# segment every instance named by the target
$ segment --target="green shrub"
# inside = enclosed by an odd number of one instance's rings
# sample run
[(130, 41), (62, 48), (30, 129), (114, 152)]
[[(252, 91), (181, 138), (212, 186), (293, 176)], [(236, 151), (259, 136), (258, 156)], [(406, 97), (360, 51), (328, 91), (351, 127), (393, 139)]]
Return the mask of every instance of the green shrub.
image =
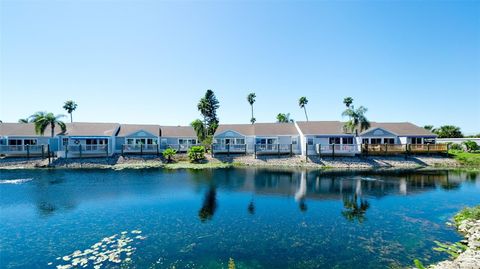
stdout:
[(462, 145), (461, 144), (453, 143), (449, 143), (449, 149), (454, 150), (461, 150), (463, 151), (464, 149)]
[(167, 159), (168, 162), (171, 162), (173, 157), (176, 155), (177, 151), (172, 148), (169, 148), (165, 149), (162, 153), (163, 157)]
[(197, 162), (204, 159), (205, 157), (205, 147), (203, 146), (192, 146), (188, 151), (188, 156), (191, 162)]
[(470, 140), (463, 142), (463, 146), (464, 144), (466, 148), (467, 150), (467, 151), (471, 152), (477, 150), (479, 148), (476, 142), (471, 140)]
[(469, 219), (476, 220), (480, 220), (480, 205), (473, 207), (469, 207), (462, 209), (459, 213), (454, 216), (455, 223), (458, 225), (459, 225), (461, 221)]

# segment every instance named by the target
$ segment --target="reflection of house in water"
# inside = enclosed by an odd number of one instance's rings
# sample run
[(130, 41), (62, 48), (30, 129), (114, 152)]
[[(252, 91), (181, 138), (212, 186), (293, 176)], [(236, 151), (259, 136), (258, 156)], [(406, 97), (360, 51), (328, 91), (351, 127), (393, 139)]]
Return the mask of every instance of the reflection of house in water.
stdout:
[(433, 190), (438, 187), (444, 188), (444, 184), (458, 186), (462, 180), (460, 175), (456, 177), (444, 172), (427, 172), (423, 173), (417, 172), (413, 173), (383, 174), (364, 175), (360, 174), (325, 173), (321, 172), (281, 171), (266, 171), (258, 170), (255, 175), (254, 183), (251, 177), (245, 178), (245, 183), (241, 188), (246, 191), (251, 191), (257, 194), (288, 196), (294, 196), (295, 201), (302, 201), (306, 199), (321, 200), (342, 200), (345, 194), (353, 194), (364, 197), (379, 198), (390, 195), (411, 195), (417, 193)]

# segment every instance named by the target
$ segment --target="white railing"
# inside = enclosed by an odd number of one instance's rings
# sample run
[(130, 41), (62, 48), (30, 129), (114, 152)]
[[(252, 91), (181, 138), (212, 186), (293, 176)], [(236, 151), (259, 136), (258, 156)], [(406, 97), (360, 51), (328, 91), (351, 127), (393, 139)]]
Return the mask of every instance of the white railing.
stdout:
[(357, 145), (353, 144), (330, 144), (324, 145), (320, 144), (316, 144), (315, 146), (316, 152), (317, 154), (326, 153), (334, 153), (332, 152), (339, 153), (355, 153), (359, 152), (358, 147)]
[(99, 152), (103, 153), (107, 152), (108, 149), (108, 145), (104, 144), (106, 145), (71, 145), (67, 146), (68, 151), (71, 152), (89, 152), (94, 153)]
[(233, 152), (231, 153), (240, 152), (245, 152), (246, 150), (246, 144), (227, 144), (229, 145), (223, 144), (212, 144), (212, 148), (213, 152), (219, 153), (220, 152)]
[(160, 147), (161, 150), (164, 150), (168, 148), (171, 148), (180, 152), (184, 152), (188, 151), (191, 147), (195, 146), (199, 146), (201, 144), (161, 144)]
[(290, 152), (292, 149), (292, 144), (256, 144), (255, 147), (255, 151), (258, 152), (273, 152), (271, 153), (280, 152), (284, 153), (286, 152)]
[[(42, 151), (42, 145), (0, 145), (0, 152), (5, 153), (23, 153), (21, 152), (28, 153), (26, 152), (35, 153), (41, 153)], [(46, 150), (45, 146), (44, 149), (45, 150)]]
[(159, 151), (159, 145), (155, 144), (124, 144), (123, 146), (123, 150), (126, 152), (156, 152), (158, 149)]

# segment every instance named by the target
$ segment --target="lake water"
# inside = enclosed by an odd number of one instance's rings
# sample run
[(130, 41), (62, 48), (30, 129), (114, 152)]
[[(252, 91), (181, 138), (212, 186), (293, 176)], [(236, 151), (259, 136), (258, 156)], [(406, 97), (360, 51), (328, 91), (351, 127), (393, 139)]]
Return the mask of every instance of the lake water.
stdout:
[(226, 268), (231, 257), (238, 268), (394, 268), (411, 265), (414, 258), (421, 258), (426, 264), (448, 258), (445, 254), (433, 251), (433, 240), (452, 243), (461, 237), (445, 223), (461, 208), (480, 203), (480, 174), (460, 172), (345, 173), (295, 170), (236, 169), (196, 170), (156, 170), (0, 170), (0, 268), (66, 268), (73, 263), (88, 268)]

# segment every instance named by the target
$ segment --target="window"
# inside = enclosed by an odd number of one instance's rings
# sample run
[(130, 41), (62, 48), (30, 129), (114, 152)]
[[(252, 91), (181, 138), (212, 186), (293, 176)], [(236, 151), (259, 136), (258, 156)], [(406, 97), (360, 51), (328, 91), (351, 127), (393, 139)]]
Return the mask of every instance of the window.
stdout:
[(433, 138), (424, 138), (424, 143), (427, 144), (435, 144), (435, 139)]
[(340, 144), (341, 138), (339, 137), (330, 137), (329, 140), (329, 144)]
[(393, 138), (384, 138), (384, 144), (395, 144), (395, 139)]
[(381, 144), (382, 140), (381, 138), (371, 138), (371, 144)]
[(236, 139), (236, 140), (235, 144), (243, 144), (241, 145), (245, 144), (245, 139)]
[(69, 139), (67, 138), (63, 138), (62, 140), (62, 144), (63, 146), (67, 146), (68, 144)]
[(309, 145), (313, 145), (314, 143), (314, 139), (312, 138), (308, 138), (307, 143)]
[(353, 143), (353, 137), (343, 137), (342, 140), (342, 144), (352, 145)]
[(18, 139), (13, 139), (15, 140), (10, 140), (8, 141), (8, 145), (22, 145), (22, 140)]
[(180, 142), (178, 143), (182, 145), (187, 144), (196, 144), (196, 140), (194, 139), (179, 139), (178, 141)]
[(422, 138), (420, 137), (412, 137), (411, 140), (411, 144), (422, 144)]
[(127, 144), (131, 145), (134, 144), (134, 139), (130, 138), (127, 139)]
[(269, 138), (268, 140), (267, 138), (267, 144), (271, 144), (269, 145), (273, 144), (277, 144), (277, 139), (273, 138)]
[(35, 139), (25, 139), (24, 141), (24, 145), (35, 145), (37, 144), (37, 140)]
[(362, 140), (362, 144), (369, 144), (369, 139), (367, 138), (363, 138)]
[(266, 139), (258, 138), (256, 138), (256, 144), (266, 144)]
[(298, 143), (298, 138), (297, 137), (293, 137), (292, 140), (292, 144), (295, 145)]

